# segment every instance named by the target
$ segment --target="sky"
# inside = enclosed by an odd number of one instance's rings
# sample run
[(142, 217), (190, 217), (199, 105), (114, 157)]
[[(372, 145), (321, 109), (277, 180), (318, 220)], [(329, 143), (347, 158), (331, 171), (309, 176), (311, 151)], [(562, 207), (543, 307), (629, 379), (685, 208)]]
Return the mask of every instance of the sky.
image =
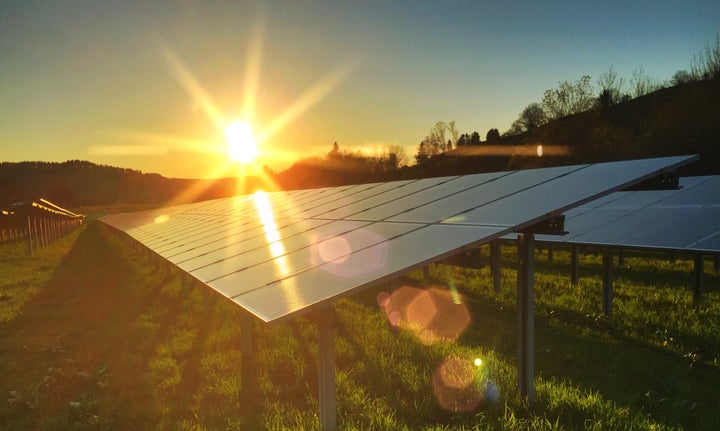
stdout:
[(611, 67), (627, 81), (638, 68), (662, 82), (679, 70), (689, 70), (692, 58), (720, 33), (720, 3), (716, 1), (439, 1), (352, 1), (124, 0), (0, 0), (0, 161), (42, 160), (59, 162), (76, 159), (158, 173), (167, 177), (200, 178), (227, 176), (232, 171), (222, 128), (234, 120), (248, 121), (259, 141), (260, 154), (251, 168), (266, 165), (277, 173), (301, 158), (329, 152), (336, 141), (345, 150), (381, 151), (389, 145), (401, 145), (411, 157), (436, 121), (455, 121), (460, 133), (478, 131), (483, 138), (491, 127), (505, 132), (527, 104), (541, 101), (544, 91), (589, 74), (593, 82)]

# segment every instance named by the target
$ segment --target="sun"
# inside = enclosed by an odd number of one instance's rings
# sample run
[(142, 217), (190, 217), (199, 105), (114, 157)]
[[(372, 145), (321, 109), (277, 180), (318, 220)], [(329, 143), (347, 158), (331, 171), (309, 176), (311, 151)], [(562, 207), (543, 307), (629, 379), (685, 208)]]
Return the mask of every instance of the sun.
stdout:
[(228, 149), (231, 159), (237, 162), (244, 163), (252, 163), (259, 154), (256, 141), (253, 132), (252, 128), (248, 122), (236, 120), (231, 122), (224, 127), (224, 132), (225, 138), (228, 144)]

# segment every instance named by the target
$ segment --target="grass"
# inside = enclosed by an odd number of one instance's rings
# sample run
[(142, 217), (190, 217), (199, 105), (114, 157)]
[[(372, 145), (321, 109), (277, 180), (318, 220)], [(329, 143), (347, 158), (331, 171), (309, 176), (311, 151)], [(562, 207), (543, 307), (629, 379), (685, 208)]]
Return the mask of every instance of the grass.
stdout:
[[(336, 303), (337, 330), (336, 351), (338, 419), (341, 428), (351, 430), (615, 430), (720, 430), (720, 396), (715, 389), (720, 385), (720, 279), (707, 261), (705, 302), (696, 310), (691, 303), (692, 260), (687, 256), (670, 263), (663, 254), (627, 252), (623, 268), (616, 267), (614, 314), (609, 318), (601, 313), (601, 258), (593, 255), (583, 256), (579, 285), (569, 282), (569, 253), (556, 249), (553, 264), (538, 255), (536, 281), (536, 403), (529, 407), (516, 394), (516, 327), (514, 249), (504, 246), (501, 293), (493, 293), (488, 270), (451, 269), (433, 264), (428, 282), (420, 272), (410, 273), (397, 286), (438, 287), (435, 304), (445, 298), (461, 299), (461, 305), (446, 305), (449, 315), (427, 321), (436, 326), (459, 314), (451, 310), (466, 308), (472, 322), (455, 341), (441, 335), (441, 325), (423, 331), (422, 321), (398, 328), (390, 324), (377, 299), (381, 292), (394, 293), (386, 284)], [(178, 429), (182, 430), (317, 429), (316, 326), (303, 318), (267, 329), (256, 324), (259, 395), (253, 398), (244, 391), (241, 379), (240, 316), (237, 307), (203, 286), (183, 286), (177, 275), (157, 268), (99, 223), (92, 222), (31, 258), (20, 244), (0, 247), (0, 410), (0, 429)], [(394, 296), (394, 307), (401, 303), (402, 296)], [(405, 318), (414, 313), (402, 308)]]

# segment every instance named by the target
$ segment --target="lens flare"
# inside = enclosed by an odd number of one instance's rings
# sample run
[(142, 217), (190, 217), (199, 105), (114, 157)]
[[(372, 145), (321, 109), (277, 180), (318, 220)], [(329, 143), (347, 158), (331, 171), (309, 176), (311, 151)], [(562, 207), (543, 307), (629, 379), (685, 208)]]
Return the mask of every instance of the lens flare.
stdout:
[(401, 327), (411, 331), (425, 344), (432, 344), (438, 342), (451, 342), (458, 339), (470, 323), (470, 314), (465, 304), (456, 302), (453, 293), (437, 288), (423, 289), (407, 286), (403, 286), (392, 293), (389, 298), (378, 296), (378, 303), (392, 325)]
[(457, 358), (451, 357), (442, 362), (434, 374), (432, 380), (433, 388), (436, 399), (442, 408), (448, 410), (456, 412), (469, 412), (475, 410), (483, 399), (483, 396), (476, 382), (475, 370), (471, 362)]

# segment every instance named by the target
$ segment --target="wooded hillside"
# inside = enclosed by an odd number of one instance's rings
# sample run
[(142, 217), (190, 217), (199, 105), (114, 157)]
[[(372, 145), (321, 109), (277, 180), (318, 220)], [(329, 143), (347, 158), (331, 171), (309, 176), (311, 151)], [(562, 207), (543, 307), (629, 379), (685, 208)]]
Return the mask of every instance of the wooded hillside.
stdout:
[[(245, 180), (243, 190), (237, 190), (237, 181), (232, 178), (212, 180), (171, 179), (152, 173), (145, 173), (135, 170), (95, 164), (87, 161), (73, 160), (61, 163), (47, 162), (39, 162), (0, 163), (0, 208), (5, 207), (12, 203), (33, 201), (42, 197), (64, 207), (69, 208), (83, 205), (126, 204), (164, 204), (172, 201), (178, 203), (204, 200), (234, 195), (255, 188), (257, 181), (256, 177)], [(183, 193), (188, 190), (195, 190), (195, 193)]]

